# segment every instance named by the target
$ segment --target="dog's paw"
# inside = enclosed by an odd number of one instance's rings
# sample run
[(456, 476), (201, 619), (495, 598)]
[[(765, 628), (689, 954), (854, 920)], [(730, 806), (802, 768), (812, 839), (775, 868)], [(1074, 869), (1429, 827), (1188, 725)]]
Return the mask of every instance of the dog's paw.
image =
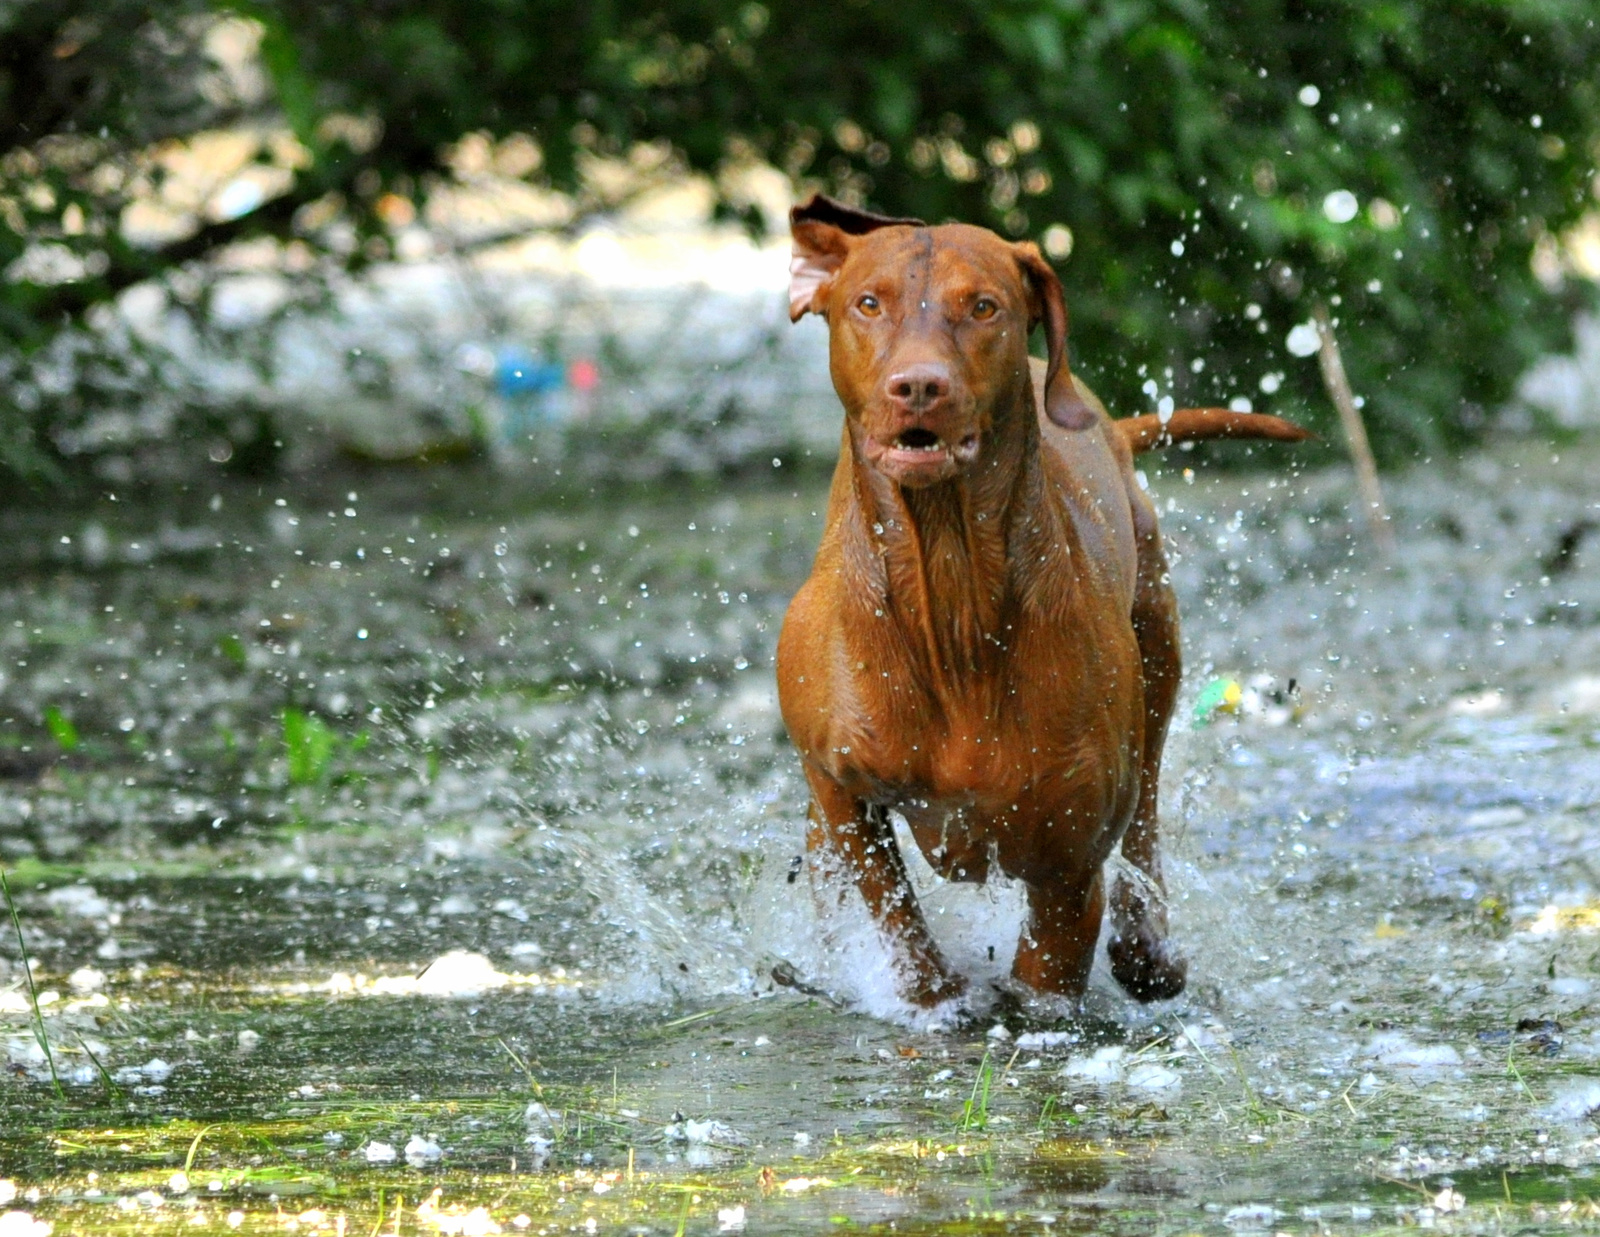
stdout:
[(1184, 991), (1187, 979), (1187, 961), (1167, 938), (1140, 931), (1113, 935), (1108, 942), (1108, 953), (1113, 977), (1130, 996), (1143, 1003), (1176, 998)]
[(933, 1009), (964, 1000), (970, 990), (967, 979), (957, 972), (946, 970), (927, 972), (921, 970), (913, 971), (908, 968), (902, 972), (899, 986), (901, 997), (910, 1004), (926, 1009)]
[(1084, 996), (1042, 992), (1013, 977), (1007, 976), (994, 981), (991, 986), (997, 998), (992, 1014), (1012, 1028), (1045, 1029), (1081, 1022), (1084, 1010)]

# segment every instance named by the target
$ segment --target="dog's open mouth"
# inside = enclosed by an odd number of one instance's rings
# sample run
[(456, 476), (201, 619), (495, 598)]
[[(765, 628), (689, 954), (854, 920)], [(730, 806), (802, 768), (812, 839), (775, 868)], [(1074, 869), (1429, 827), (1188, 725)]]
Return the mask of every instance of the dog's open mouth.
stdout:
[(980, 437), (975, 431), (956, 438), (942, 436), (929, 428), (914, 426), (902, 430), (891, 438), (873, 438), (868, 445), (868, 455), (875, 465), (902, 483), (925, 484), (945, 478), (974, 460), (978, 456)]
[(970, 433), (953, 442), (947, 440), (930, 430), (922, 427), (913, 427), (903, 431), (892, 440), (889, 448), (893, 454), (940, 456), (947, 456), (956, 461), (965, 462), (976, 454), (979, 440), (977, 433)]
[(901, 433), (895, 441), (895, 445), (901, 450), (914, 451), (938, 451), (942, 444), (938, 436), (931, 431), (923, 428), (912, 428)]

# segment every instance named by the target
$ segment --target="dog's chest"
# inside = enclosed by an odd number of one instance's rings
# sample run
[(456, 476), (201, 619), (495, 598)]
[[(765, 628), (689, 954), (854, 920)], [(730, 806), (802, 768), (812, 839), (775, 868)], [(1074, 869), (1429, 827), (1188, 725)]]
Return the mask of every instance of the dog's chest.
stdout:
[(1137, 739), (1142, 691), (1132, 633), (1080, 631), (1071, 658), (1049, 655), (1064, 645), (1059, 633), (1019, 632), (1017, 643), (982, 670), (917, 675), (901, 664), (877, 669), (864, 661), (856, 679), (863, 723), (854, 737), (840, 744), (842, 761), (878, 788), (877, 797), (937, 811), (967, 806), (983, 814), (1052, 811), (1081, 799), (1099, 802), (1126, 771), (1121, 749)]

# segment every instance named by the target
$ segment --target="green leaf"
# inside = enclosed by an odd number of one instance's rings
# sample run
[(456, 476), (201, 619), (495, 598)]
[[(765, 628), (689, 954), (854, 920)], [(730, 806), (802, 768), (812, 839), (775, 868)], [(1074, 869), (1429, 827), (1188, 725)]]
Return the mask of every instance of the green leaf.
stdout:
[(44, 723), (60, 748), (65, 752), (71, 752), (80, 745), (80, 737), (74, 724), (56, 706), (48, 706), (44, 712)]
[(328, 775), (337, 743), (335, 733), (321, 718), (294, 708), (287, 708), (282, 715), (282, 735), (287, 755), (288, 773), (291, 784), (300, 786), (321, 784)]
[(247, 666), (247, 654), (244, 646), (238, 635), (228, 634), (219, 638), (216, 646), (219, 654), (242, 670)]

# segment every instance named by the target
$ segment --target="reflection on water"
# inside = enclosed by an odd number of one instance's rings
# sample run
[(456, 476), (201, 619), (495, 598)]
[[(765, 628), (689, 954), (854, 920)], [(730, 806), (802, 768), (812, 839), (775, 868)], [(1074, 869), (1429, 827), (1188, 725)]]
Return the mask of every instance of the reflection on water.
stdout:
[[(1590, 852), (1600, 801), (1600, 540), (1585, 545), (1598, 453), (1519, 447), (1392, 482), (1401, 555), (1373, 562), (1334, 475), (1185, 476), (1180, 453), (1152, 476), (1185, 612), (1188, 682), (1165, 785), (1179, 934), (1192, 959), (1193, 991), (1170, 1007), (1132, 1008), (1100, 974), (1081, 1022), (1027, 1021), (1002, 1001), (967, 1029), (920, 1031), (893, 999), (883, 954), (861, 921), (819, 925), (804, 883), (786, 880), (801, 841), (803, 790), (776, 713), (770, 666), (779, 620), (815, 546), (822, 477), (548, 502), (441, 473), (193, 492), (174, 504), (104, 499), (79, 510), (7, 513), (0, 681), (0, 846), (12, 875), (66, 1095), (53, 1099), (11, 940), (0, 1010), (14, 1079), (0, 1092), (3, 1161), (35, 1213), (81, 1227), (181, 1218), (267, 1223), (269, 1195), (309, 1194), (372, 1230), (380, 1191), (446, 1195), (415, 1223), (452, 1232), (480, 1205), (491, 1221), (673, 1230), (690, 1181), (684, 1231), (730, 1231), (735, 1205), (752, 1231), (804, 1230), (833, 1216), (906, 1230), (1311, 1231), (1427, 1222), (1489, 1232), (1493, 1204), (1532, 1228), (1582, 1218), (1600, 1103), (1600, 1026), (1593, 1021), (1600, 883)], [(916, 867), (936, 928), (971, 975), (1003, 975), (1021, 908), (1014, 889), (945, 887)], [(196, 1132), (213, 1122), (185, 1172), (220, 1188), (172, 1189)], [(779, 960), (823, 998), (772, 983)]]

